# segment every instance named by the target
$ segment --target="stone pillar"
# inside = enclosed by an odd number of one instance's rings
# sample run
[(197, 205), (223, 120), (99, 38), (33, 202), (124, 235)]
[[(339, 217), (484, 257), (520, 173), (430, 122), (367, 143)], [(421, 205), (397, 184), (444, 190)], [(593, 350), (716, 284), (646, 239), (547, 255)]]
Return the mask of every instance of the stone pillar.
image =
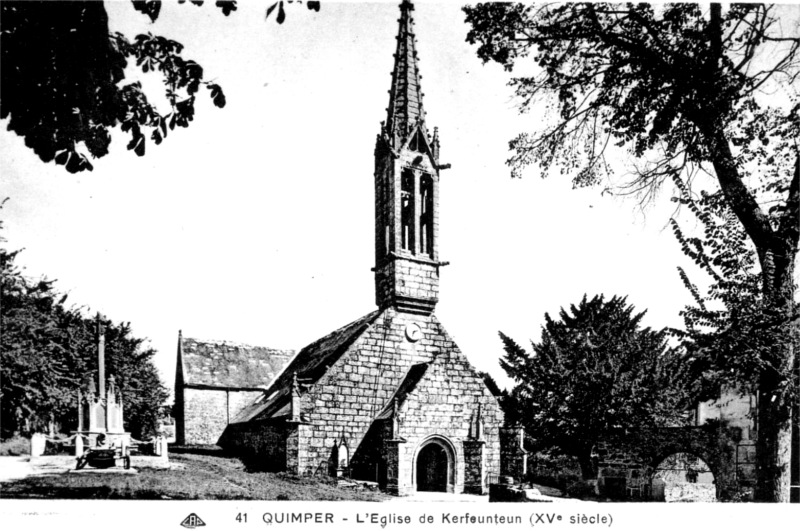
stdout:
[(154, 444), (154, 449), (155, 455), (159, 457), (161, 461), (168, 461), (168, 446), (167, 442), (166, 437), (160, 436), (156, 436)]
[(403, 458), (406, 440), (401, 438), (387, 440), (385, 444), (386, 486), (387, 492), (399, 496), (409, 495), (410, 487), (404, 479), (408, 476), (407, 464)]
[(290, 408), (290, 415), (291, 421), (296, 423), (301, 421), (301, 409), (302, 407), (300, 390), (296, 371), (292, 377), (291, 399)]
[(301, 475), (305, 472), (308, 465), (307, 452), (307, 448), (310, 438), (309, 427), (309, 423), (305, 422), (299, 422), (287, 421), (286, 426), (286, 437), (285, 441), (286, 447), (286, 472), (292, 474)]
[(98, 347), (98, 371), (99, 395), (101, 400), (106, 400), (105, 385), (105, 362), (104, 358), (105, 344), (105, 326), (103, 321), (103, 317), (99, 312), (96, 319), (97, 321)]
[(463, 443), (465, 464), (464, 485), (464, 493), (482, 495), (487, 493), (486, 487), (485, 460), (485, 441), (479, 440), (465, 440)]
[(501, 475), (513, 477), (516, 482), (522, 482), (525, 478), (527, 474), (527, 453), (524, 449), (523, 443), (524, 439), (524, 429), (520, 427), (500, 428), (501, 449), (500, 470)]
[(83, 436), (79, 433), (75, 435), (75, 456), (78, 457), (82, 456), (84, 452), (84, 445)]
[(31, 435), (30, 448), (30, 452), (31, 458), (41, 457), (44, 453), (46, 445), (46, 436), (41, 433), (35, 433)]
[(286, 425), (286, 436), (285, 440), (286, 448), (286, 472), (297, 475), (301, 474), (299, 459), (299, 429), (300, 425), (296, 422), (288, 421)]
[(83, 394), (79, 388), (78, 393), (78, 426), (77, 431), (84, 431), (84, 411)]

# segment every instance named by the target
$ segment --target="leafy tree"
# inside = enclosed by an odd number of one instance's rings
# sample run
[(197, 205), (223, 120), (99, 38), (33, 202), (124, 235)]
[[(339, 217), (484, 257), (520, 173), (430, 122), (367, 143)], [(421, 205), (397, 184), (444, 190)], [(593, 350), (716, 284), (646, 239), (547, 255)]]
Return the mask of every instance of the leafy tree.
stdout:
[[(35, 281), (28, 280), (14, 263), (17, 253), (0, 248), (0, 330), (0, 413), (3, 437), (18, 431), (43, 430), (54, 424), (66, 430), (77, 427), (77, 392), (90, 375), (97, 380), (97, 343), (94, 320), (83, 316), (79, 309), (65, 307), (66, 296), (55, 292), (52, 281), (43, 279)], [(129, 323), (110, 324), (106, 327), (106, 374), (115, 376), (123, 399), (125, 427), (138, 438), (153, 433), (156, 427), (159, 409), (168, 395), (153, 364), (154, 350), (142, 347), (143, 339), (133, 338)]]
[(494, 396), (499, 397), (503, 396), (503, 391), (500, 390), (499, 386), (492, 376), (487, 372), (479, 371), (478, 374), (484, 381), (487, 388)]
[[(95, 0), (44, 1), (36, 0), (8, 0), (0, 5), (0, 47), (2, 51), (0, 118), (9, 118), (8, 129), (24, 137), (26, 145), (44, 162), (54, 161), (72, 173), (94, 169), (89, 159), (107, 156), (111, 139), (109, 130), (118, 125), (129, 135), (128, 149), (140, 156), (145, 155), (148, 135), (152, 142), (159, 144), (176, 128), (188, 127), (194, 117), (196, 98), (205, 91), (217, 107), (225, 107), (226, 101), (221, 85), (205, 80), (203, 66), (182, 56), (183, 45), (176, 41), (148, 33), (138, 35), (132, 40), (119, 33), (110, 34), (104, 2)], [(160, 110), (151, 103), (139, 82), (125, 82), (125, 68), (131, 59), (143, 73), (156, 72), (162, 77), (168, 109)], [(161, 10), (161, 0), (132, 0), (133, 8), (156, 22)], [(238, 8), (234, 0), (217, 0), (215, 4), (226, 17)], [(281, 24), (285, 19), (284, 1), (278, 1), (267, 8), (267, 17), (277, 8), (276, 21)], [(319, 10), (319, 1), (306, 3), (308, 9)], [(202, 5), (202, 1), (193, 0), (191, 4)]]
[(774, 331), (771, 341), (760, 350), (756, 379), (759, 395), (757, 457), (758, 481), (756, 495), (759, 500), (789, 501), (790, 412), (792, 405), (792, 369), (795, 357), (791, 343), (795, 304), (793, 278), (800, 234), (800, 169), (796, 141), (800, 134), (800, 103), (792, 89), (800, 73), (797, 11), (788, 6), (740, 4), (724, 8), (715, 3), (705, 10), (696, 4), (597, 4), (526, 6), (515, 4), (480, 4), (465, 9), (471, 27), (466, 40), (479, 45), (477, 53), (484, 61), (495, 60), (509, 69), (530, 55), (537, 68), (536, 74), (512, 80), (523, 110), (543, 100), (555, 113), (555, 124), (536, 134), (523, 133), (511, 142), (512, 156), (509, 161), (515, 175), (532, 162), (547, 170), (555, 165), (572, 174), (575, 186), (593, 185), (609, 172), (606, 156), (608, 146), (626, 148), (638, 163), (630, 188), (649, 194), (667, 179), (678, 177), (686, 183), (700, 170), (711, 176), (756, 250), (762, 286), (762, 328)]
[(680, 421), (683, 417), (684, 394), (673, 365), (677, 359), (674, 352), (666, 347), (666, 331), (655, 331), (640, 326), (644, 312), (636, 314), (625, 298), (614, 297), (607, 301), (601, 295), (588, 300), (585, 295), (580, 303), (560, 312), (558, 322), (546, 314), (540, 343), (532, 343), (533, 351), (529, 353), (501, 332), (505, 353), (500, 365), (517, 384), (504, 404), (508, 421), (522, 424), (543, 448), (555, 446), (579, 461), (584, 478), (596, 477), (596, 471), (591, 460), (591, 451), (597, 440), (613, 430), (630, 427), (657, 426)]
[(694, 301), (681, 312), (685, 330), (672, 330), (681, 338), (687, 349), (691, 380), (699, 400), (717, 399), (723, 388), (734, 388), (751, 393), (755, 391), (754, 375), (765, 369), (760, 353), (771, 343), (771, 336), (776, 332), (767, 326), (768, 322), (763, 315), (762, 282), (757, 270), (757, 258), (751, 243), (738, 219), (720, 193), (703, 193), (697, 198), (680, 181), (676, 181), (680, 194), (675, 200), (688, 207), (702, 228), (700, 236), (687, 236), (674, 218), (670, 222), (674, 233), (683, 251), (712, 282), (707, 289), (702, 290), (692, 282), (683, 268), (678, 268), (679, 275)]

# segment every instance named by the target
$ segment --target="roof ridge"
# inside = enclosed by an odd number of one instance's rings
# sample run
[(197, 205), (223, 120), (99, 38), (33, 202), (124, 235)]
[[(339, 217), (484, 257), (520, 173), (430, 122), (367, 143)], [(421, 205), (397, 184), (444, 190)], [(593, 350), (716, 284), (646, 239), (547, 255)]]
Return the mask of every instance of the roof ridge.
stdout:
[(240, 347), (257, 348), (281, 352), (295, 352), (295, 350), (293, 349), (270, 347), (260, 345), (256, 345), (229, 340), (219, 339), (201, 339), (183, 336), (182, 339), (184, 342), (188, 341), (192, 341), (199, 344), (212, 345), (210, 344)]

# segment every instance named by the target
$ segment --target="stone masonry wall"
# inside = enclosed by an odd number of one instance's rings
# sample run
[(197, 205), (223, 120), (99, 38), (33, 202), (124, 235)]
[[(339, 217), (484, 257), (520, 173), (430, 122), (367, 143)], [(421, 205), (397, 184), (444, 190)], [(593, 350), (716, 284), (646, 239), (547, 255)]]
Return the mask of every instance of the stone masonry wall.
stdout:
[(232, 424), (227, 427), (221, 438), (225, 442), (224, 447), (245, 461), (249, 465), (256, 469), (276, 472), (286, 470), (287, 458), (287, 427), (283, 424), (272, 424), (253, 422), (249, 423)]
[(228, 423), (227, 408), (227, 394), (225, 390), (211, 390), (186, 388), (184, 392), (184, 440), (186, 444), (215, 445)]
[(730, 429), (723, 426), (705, 425), (706, 426), (671, 428), (644, 428), (607, 436), (596, 444), (593, 453), (597, 460), (598, 478), (598, 487), (603, 495), (603, 490), (615, 490), (617, 496), (624, 492), (626, 486), (635, 478), (650, 478), (658, 465), (667, 457), (676, 453), (687, 453), (703, 460), (713, 473), (715, 485), (716, 495), (723, 499), (727, 497), (737, 488), (736, 457), (737, 445), (732, 435), (740, 433), (738, 429)]
[(228, 391), (228, 414), (229, 422), (234, 421), (240, 412), (246, 407), (253, 403), (257, 398), (264, 393), (261, 391)]
[(234, 419), (240, 411), (262, 393), (261, 391), (234, 391), (185, 388), (183, 392), (183, 408), (184, 444), (193, 444), (212, 445), (216, 444), (229, 422)]
[[(303, 415), (309, 423), (300, 430), (300, 447), (306, 450), (298, 456), (298, 472), (313, 472), (328, 460), (334, 443), (344, 435), (352, 454), (358, 452), (358, 447), (374, 419), (384, 408), (412, 365), (431, 361), (436, 356), (445, 356), (447, 361), (440, 364), (442, 373), (425, 390), (425, 404), (410, 405), (420, 415), (418, 424), (409, 424), (408, 429), (414, 440), (409, 444), (404, 457), (411, 461), (419, 437), (439, 431), (456, 441), (466, 436), (470, 417), (478, 399), (484, 404), (487, 438), (487, 468), (499, 468), (499, 442), (496, 429), (501, 423), (499, 407), (481, 380), (433, 315), (423, 316), (400, 313), (390, 308), (383, 312), (346, 353), (329, 369), (328, 373), (303, 395)], [(413, 321), (422, 328), (422, 338), (416, 343), (409, 342), (405, 335), (405, 326)]]
[(435, 435), (445, 436), (454, 447), (456, 456), (455, 471), (455, 492), (463, 492), (466, 478), (464, 441), (470, 436), (470, 423), (480, 404), (485, 428), (483, 437), (486, 442), (483, 452), (486, 470), (481, 471), (482, 475), (499, 472), (500, 446), (499, 429), (503, 421), (502, 414), (496, 400), (488, 390), (482, 378), (475, 373), (461, 353), (455, 348), (440, 354), (441, 358), (431, 365), (423, 378), (401, 408), (399, 435), (408, 441), (401, 447), (401, 458), (409, 465), (402, 468), (399, 484), (407, 492), (415, 488), (416, 482), (415, 456), (428, 438)]
[(439, 278), (438, 267), (432, 263), (424, 263), (406, 260), (396, 260), (385, 265), (378, 280), (379, 299), (390, 300), (391, 293), (395, 292), (402, 296), (437, 301)]

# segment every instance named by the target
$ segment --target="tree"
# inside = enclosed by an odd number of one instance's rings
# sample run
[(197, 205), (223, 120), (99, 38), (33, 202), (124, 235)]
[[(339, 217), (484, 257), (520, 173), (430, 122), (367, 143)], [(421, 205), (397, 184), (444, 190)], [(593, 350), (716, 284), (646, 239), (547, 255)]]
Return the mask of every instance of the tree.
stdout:
[(630, 189), (650, 194), (667, 179), (679, 177), (687, 184), (699, 169), (711, 176), (754, 246), (759, 263), (763, 295), (763, 327), (776, 331), (772, 342), (759, 352), (761, 368), (756, 375), (759, 396), (756, 497), (761, 500), (789, 501), (790, 412), (792, 405), (792, 369), (795, 357), (789, 338), (796, 323), (793, 277), (800, 233), (800, 162), (796, 140), (800, 135), (800, 102), (790, 89), (800, 76), (798, 14), (789, 7), (743, 4), (725, 8), (713, 3), (706, 11), (696, 4), (564, 4), (531, 7), (517, 4), (481, 4), (465, 9), (471, 27), (466, 40), (478, 44), (478, 57), (499, 62), (509, 69), (531, 54), (538, 68), (535, 76), (517, 78), (512, 82), (524, 110), (546, 97), (556, 113), (555, 124), (534, 135), (523, 133), (510, 143), (513, 155), (509, 161), (515, 175), (531, 163), (572, 173), (575, 186), (595, 184), (610, 170), (606, 156), (609, 146), (628, 149), (638, 164)]
[[(51, 281), (44, 279), (33, 281), (26, 278), (14, 263), (17, 253), (0, 248), (0, 301), (2, 305), (0, 316), (0, 410), (3, 437), (18, 431), (44, 430), (52, 424), (67, 430), (77, 428), (77, 393), (88, 377), (97, 378), (97, 344), (94, 319), (83, 317), (78, 308), (67, 308), (65, 304), (67, 297), (56, 292)], [(115, 376), (123, 400), (125, 428), (138, 437), (153, 434), (157, 426), (158, 412), (168, 394), (153, 363), (154, 349), (143, 348), (143, 340), (133, 337), (129, 323), (109, 324), (106, 329), (106, 374)]]
[(692, 282), (684, 269), (679, 266), (678, 273), (694, 301), (681, 312), (685, 330), (672, 330), (682, 340), (686, 350), (690, 376), (698, 400), (717, 399), (723, 387), (749, 393), (755, 392), (754, 376), (764, 369), (760, 353), (770, 344), (775, 331), (766, 326), (768, 322), (762, 314), (763, 303), (761, 279), (757, 271), (757, 257), (741, 224), (720, 193), (702, 193), (697, 198), (679, 181), (675, 181), (680, 194), (675, 200), (688, 207), (702, 229), (700, 236), (690, 236), (684, 233), (676, 219), (669, 220), (673, 231), (683, 251), (711, 281), (707, 289), (702, 289)]
[[(216, 107), (225, 107), (226, 101), (221, 85), (205, 80), (203, 66), (182, 56), (183, 47), (179, 42), (149, 33), (137, 35), (132, 41), (120, 33), (110, 34), (107, 14), (103, 2), (94, 0), (46, 1), (10, 1), (2, 2), (0, 17), (0, 47), (2, 51), (0, 118), (9, 118), (8, 129), (24, 137), (26, 145), (44, 162), (54, 161), (72, 173), (94, 169), (90, 159), (108, 155), (111, 138), (108, 130), (119, 125), (129, 136), (128, 148), (141, 157), (146, 153), (147, 135), (155, 144), (159, 144), (176, 128), (188, 127), (194, 116), (196, 99), (204, 88)], [(158, 72), (162, 77), (168, 109), (159, 109), (150, 102), (140, 83), (125, 80), (125, 69), (131, 59), (143, 73)], [(132, 0), (132, 7), (155, 21), (161, 12), (161, 0)], [(215, 4), (226, 17), (238, 8), (234, 0), (217, 0)], [(279, 24), (285, 20), (284, 0), (267, 7), (267, 16), (277, 9), (276, 19)], [(310, 1), (306, 4), (309, 9), (319, 11), (319, 2)], [(203, 1), (193, 0), (191, 4), (202, 5)]]
[(517, 384), (505, 402), (507, 421), (521, 423), (543, 448), (553, 446), (578, 459), (584, 479), (596, 477), (596, 471), (591, 459), (591, 449), (599, 439), (614, 430), (631, 427), (656, 426), (677, 422), (683, 418), (684, 393), (672, 365), (677, 359), (674, 352), (666, 347), (666, 331), (655, 331), (640, 326), (644, 312), (636, 314), (625, 298), (614, 297), (607, 301), (601, 295), (588, 300), (585, 295), (580, 303), (560, 312), (558, 322), (546, 314), (540, 343), (532, 343), (533, 352), (529, 353), (501, 332), (505, 350), (501, 366)]
[[(686, 236), (674, 217), (670, 222), (683, 251), (712, 281), (706, 291), (693, 284), (680, 266), (677, 271), (695, 301), (681, 312), (685, 330), (672, 330), (682, 339), (686, 352), (685, 366), (687, 379), (692, 382), (697, 400), (716, 400), (723, 390), (738, 390), (742, 393), (753, 394), (757, 389), (756, 375), (769, 368), (764, 365), (763, 352), (773, 347), (777, 339), (792, 342), (787, 346), (796, 352), (800, 341), (796, 326), (791, 337), (782, 337), (773, 320), (764, 315), (763, 284), (757, 268), (758, 260), (752, 244), (738, 219), (731, 210), (721, 193), (701, 193), (699, 197), (693, 195), (680, 181), (675, 181), (680, 195), (673, 199), (688, 207), (702, 228), (701, 236)], [(794, 386), (787, 394), (792, 405), (792, 449), (800, 448), (800, 411), (798, 407), (797, 384), (800, 373), (800, 358), (794, 357)], [(800, 458), (796, 451), (791, 456), (790, 482), (797, 485), (800, 480)], [(790, 502), (800, 502), (800, 493), (793, 492)]]

